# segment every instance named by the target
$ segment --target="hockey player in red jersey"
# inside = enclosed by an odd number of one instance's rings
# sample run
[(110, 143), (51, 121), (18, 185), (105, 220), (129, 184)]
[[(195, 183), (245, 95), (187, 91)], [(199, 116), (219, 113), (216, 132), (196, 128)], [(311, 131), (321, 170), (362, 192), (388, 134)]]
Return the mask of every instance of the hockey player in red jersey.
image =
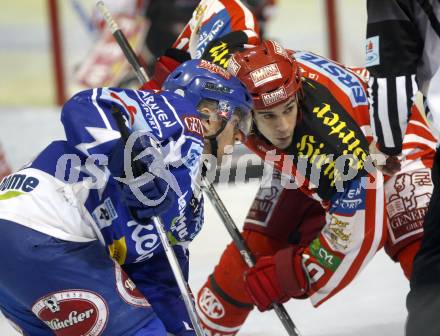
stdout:
[(318, 306), (348, 285), (384, 245), (391, 258), (399, 262), (407, 277), (411, 274), (412, 260), (418, 248), (422, 230), (422, 223), (432, 191), (431, 170), (435, 141), (419, 111), (414, 108), (403, 142), (403, 153), (406, 158), (399, 167), (369, 153), (376, 153), (369, 117), (366, 82), (352, 71), (344, 66), (310, 52), (286, 50), (276, 42), (266, 41), (259, 46), (236, 53), (229, 61), (229, 71), (238, 77), (247, 87), (254, 99), (253, 130), (245, 145), (275, 167), (272, 178), (263, 181), (245, 221), (243, 236), (257, 260), (256, 266), (249, 270), (233, 244), (228, 245), (214, 271), (198, 293), (197, 306), (199, 315), (208, 335), (235, 335), (255, 305), (262, 311), (270, 309), (273, 302), (282, 303), (292, 298), (310, 298), (314, 306)]
[[(164, 81), (170, 73), (182, 63), (192, 58), (194, 59), (203, 58), (220, 66), (227, 67), (227, 61), (235, 51), (242, 49), (244, 45), (254, 46), (260, 43), (259, 30), (259, 25), (251, 11), (239, 0), (202, 0), (197, 7), (194, 12), (191, 19), (171, 47), (164, 52), (156, 61), (151, 79), (143, 88), (146, 89), (160, 89)], [(212, 47), (215, 47), (209, 58), (201, 56), (209, 53)], [(218, 40), (221, 36), (224, 40)]]

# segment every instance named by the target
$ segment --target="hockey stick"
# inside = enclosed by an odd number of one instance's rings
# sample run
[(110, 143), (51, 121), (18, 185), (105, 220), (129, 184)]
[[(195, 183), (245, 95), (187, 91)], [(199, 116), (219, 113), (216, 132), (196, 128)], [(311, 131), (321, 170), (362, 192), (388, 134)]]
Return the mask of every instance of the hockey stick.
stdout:
[[(209, 181), (205, 178), (203, 178), (204, 189), (208, 196), (216, 211), (222, 220), (234, 243), (248, 267), (252, 267), (255, 266), (255, 259), (234, 222), (215, 189)], [(296, 336), (300, 336), (300, 333), (283, 305), (278, 303), (272, 303), (273, 308), (289, 335)]]
[(98, 0), (96, 4), (98, 8), (105, 20), (111, 31), (113, 35), (134, 71), (140, 83), (143, 84), (148, 81), (148, 77), (144, 68), (140, 64), (138, 60), (136, 55), (130, 45), (125, 36), (114, 19), (102, 0)]
[[(207, 179), (203, 178), (204, 189), (217, 212), (223, 222), (249, 268), (255, 266), (255, 260), (241, 235), (228, 211), (217, 193), (215, 189)], [(109, 26), (112, 27), (112, 33), (123, 51), (138, 77), (141, 84), (145, 83), (148, 79), (136, 56), (127, 41), (123, 33), (118, 27), (116, 23), (102, 1), (98, 1), (98, 5)], [(289, 335), (294, 336), (300, 336), (299, 331), (282, 304), (274, 303), (273, 307), (275, 311)]]
[[(162, 221), (159, 216), (154, 216), (152, 219), (157, 231), (179, 288), (187, 310), (197, 336), (204, 336), (205, 334), (200, 325), (188, 284), (185, 280), (182, 271), (166, 234)], [(142, 84), (148, 81), (148, 77), (145, 71), (140, 65), (134, 52), (122, 32), (106, 7), (103, 1), (98, 1), (97, 6), (111, 29), (113, 35), (126, 56), (130, 64), (133, 68), (137, 75), (139, 80)], [(126, 142), (128, 138), (129, 133), (120, 110), (116, 108), (111, 111), (117, 123), (120, 130), (122, 139)], [(133, 162), (137, 171), (140, 171), (135, 162)]]

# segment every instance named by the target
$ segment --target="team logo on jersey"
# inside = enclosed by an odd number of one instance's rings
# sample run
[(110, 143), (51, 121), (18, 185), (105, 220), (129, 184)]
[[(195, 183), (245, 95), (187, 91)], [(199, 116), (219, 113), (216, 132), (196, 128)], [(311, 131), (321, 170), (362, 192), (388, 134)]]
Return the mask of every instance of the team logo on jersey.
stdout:
[(7, 176), (1, 181), (0, 186), (0, 201), (10, 199), (30, 192), (34, 190), (38, 186), (39, 182), (37, 178), (23, 174), (18, 173)]
[(53, 293), (38, 300), (32, 307), (32, 312), (50, 328), (57, 336), (84, 335), (92, 335), (97, 336), (101, 335), (106, 326), (108, 319), (108, 309), (107, 304), (99, 294), (90, 291), (82, 290), (66, 290)]
[(214, 319), (221, 319), (225, 314), (225, 309), (220, 301), (209, 288), (205, 287), (202, 291), (200, 295), (198, 303), (201, 309), (209, 318)]
[(411, 173), (407, 173), (399, 174), (395, 179), (393, 188), (393, 192), (389, 197), (387, 204), (387, 212), (392, 230), (390, 230), (393, 241), (397, 242), (405, 238), (410, 234), (415, 234), (423, 230), (423, 222), (430, 200), (433, 186), (429, 169), (424, 169)]
[(380, 64), (379, 43), (379, 36), (373, 36), (375, 37), (371, 37), (366, 40), (366, 60), (365, 67), (375, 66)]
[(284, 86), (281, 86), (280, 88), (272, 92), (263, 94), (261, 95), (263, 102), (264, 106), (268, 107), (284, 100), (288, 98)]
[(255, 70), (250, 73), (250, 76), (256, 88), (268, 82), (274, 81), (274, 80), (282, 78), (282, 76), (280, 72), (277, 64), (270, 64), (263, 67), (259, 68)]
[(115, 266), (115, 270), (116, 286), (119, 294), (124, 301), (129, 304), (134, 306), (141, 307), (150, 307), (149, 303), (142, 293), (137, 289), (135, 284), (114, 260)]
[(203, 138), (203, 127), (201, 121), (198, 117), (191, 116), (187, 116), (183, 118), (185, 124), (188, 131), (197, 135)]

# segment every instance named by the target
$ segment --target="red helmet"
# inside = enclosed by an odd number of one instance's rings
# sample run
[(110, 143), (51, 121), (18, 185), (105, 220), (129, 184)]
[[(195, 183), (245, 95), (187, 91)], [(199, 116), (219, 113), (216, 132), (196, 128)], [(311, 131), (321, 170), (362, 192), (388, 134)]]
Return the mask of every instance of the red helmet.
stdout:
[(279, 104), (286, 101), (301, 89), (301, 78), (299, 65), (293, 56), (288, 54), (286, 50), (279, 44), (274, 41), (269, 40), (263, 41), (260, 45), (234, 54), (229, 61), (228, 70), (230, 72), (243, 82), (252, 96), (255, 109), (265, 109)]

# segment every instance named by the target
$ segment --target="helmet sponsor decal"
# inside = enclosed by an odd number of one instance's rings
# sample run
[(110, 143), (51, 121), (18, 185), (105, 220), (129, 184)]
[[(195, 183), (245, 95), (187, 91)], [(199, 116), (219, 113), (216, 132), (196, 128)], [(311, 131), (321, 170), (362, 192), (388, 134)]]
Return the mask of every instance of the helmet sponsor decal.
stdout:
[(97, 336), (101, 335), (108, 321), (108, 309), (107, 304), (99, 294), (85, 290), (72, 289), (53, 293), (46, 296), (38, 300), (32, 307), (32, 312), (52, 330), (57, 336), (86, 335), (90, 335)]
[(142, 293), (137, 289), (135, 284), (114, 260), (115, 266), (115, 271), (116, 285), (118, 292), (123, 300), (128, 304), (139, 307), (150, 307), (149, 303)]
[(269, 41), (273, 46), (274, 50), (277, 54), (286, 58), (289, 59), (289, 57), (287, 51), (278, 43), (275, 41), (271, 40)]
[(241, 68), (241, 65), (236, 61), (234, 56), (232, 56), (229, 61), (228, 68), (227, 70), (234, 76), (238, 76), (237, 75)]
[(204, 89), (217, 92), (221, 94), (230, 94), (232, 93), (232, 89), (228, 87), (226, 87), (222, 85), (210, 82), (206, 82), (204, 86)]
[(282, 77), (281, 73), (278, 68), (277, 64), (271, 64), (264, 66), (255, 70), (250, 73), (250, 76), (256, 88), (268, 82), (274, 81), (274, 80), (283, 78)]
[(270, 106), (277, 103), (282, 101), (288, 98), (287, 94), (283, 85), (280, 88), (272, 92), (263, 94), (261, 96), (264, 106)]
[(210, 289), (205, 287), (202, 292), (199, 298), (199, 306), (204, 313), (211, 319), (218, 319), (222, 318), (225, 314), (225, 310), (219, 299), (218, 299)]
[(226, 70), (221, 67), (209, 62), (205, 60), (200, 60), (200, 62), (198, 66), (196, 67), (200, 68), (205, 69), (226, 79), (230, 79), (231, 78), (231, 74)]

